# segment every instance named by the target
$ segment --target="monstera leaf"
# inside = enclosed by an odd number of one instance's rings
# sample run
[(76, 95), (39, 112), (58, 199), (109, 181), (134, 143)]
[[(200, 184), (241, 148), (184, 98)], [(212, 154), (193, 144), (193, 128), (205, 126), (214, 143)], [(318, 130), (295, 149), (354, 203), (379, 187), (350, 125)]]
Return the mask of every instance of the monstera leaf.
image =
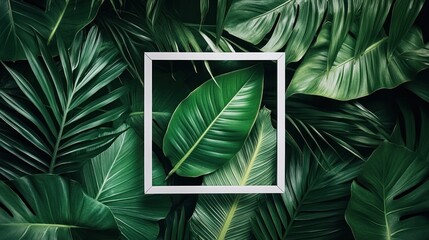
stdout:
[[(136, 239), (154, 239), (158, 235), (159, 229), (157, 221), (166, 217), (170, 209), (170, 201), (168, 196), (156, 195), (145, 195), (143, 185), (144, 180), (143, 159), (143, 142), (134, 131), (133, 129), (128, 129), (118, 137), (112, 145), (107, 150), (96, 157), (86, 164), (79, 173), (79, 180), (88, 194), (96, 200), (110, 208), (118, 224), (119, 229), (124, 237), (131, 240)], [(162, 184), (165, 178), (165, 173), (160, 163), (154, 158), (153, 165), (153, 185)]]
[(169, 176), (176, 172), (182, 176), (196, 177), (213, 172), (234, 156), (241, 148), (245, 139), (248, 135), (257, 115), (262, 97), (263, 79), (263, 68), (259, 65), (231, 72), (216, 77), (217, 85), (213, 80), (209, 80), (196, 89), (186, 98), (182, 101), (173, 114), (164, 137), (163, 146), (163, 152), (174, 167), (170, 172)]
[[(45, 44), (39, 41), (39, 46), (44, 62), (42, 63), (33, 50), (24, 45), (24, 49), (35, 77), (25, 77), (17, 71), (5, 65), (22, 92), (22, 96), (14, 96), (0, 90), (0, 97), (9, 107), (0, 109), (0, 117), (9, 127), (0, 129), (1, 140), (0, 145), (11, 157), (6, 159), (3, 163), (3, 171), (7, 174), (5, 178), (12, 178), (28, 174), (41, 172), (60, 173), (75, 171), (81, 166), (83, 162), (103, 151), (112, 143), (118, 134), (113, 132), (112, 122), (119, 119), (128, 108), (114, 103), (127, 91), (126, 87), (112, 87), (110, 92), (105, 87), (117, 78), (127, 66), (119, 60), (118, 52), (107, 43), (102, 41), (101, 37), (96, 28), (92, 28), (84, 41), (82, 33), (76, 37), (70, 50), (65, 47), (63, 41), (58, 40), (58, 50), (60, 54), (60, 63), (55, 63)], [(103, 132), (110, 132), (110, 134), (99, 136)], [(15, 143), (20, 138), (20, 144)]]
[(273, 32), (268, 42), (263, 46), (261, 50), (266, 51), (277, 51), (282, 48), (287, 44), (286, 53), (286, 62), (292, 62), (299, 61), (310, 46), (317, 31), (322, 21), (326, 8), (326, 1), (322, 0), (277, 0), (271, 1), (249, 0), (236, 0), (233, 1), (225, 21), (225, 29), (231, 34), (242, 39), (254, 44), (258, 44), (271, 32)]
[[(208, 185), (231, 185), (235, 186), (256, 185), (270, 185), (275, 181), (276, 163), (276, 132), (271, 123), (270, 111), (264, 107), (259, 113), (257, 120), (249, 136), (241, 149), (234, 158), (217, 171), (209, 175), (205, 176), (203, 184)], [(255, 211), (258, 206), (258, 201), (261, 195), (250, 194), (242, 195), (204, 195), (199, 197), (195, 211), (190, 221), (192, 232), (202, 239), (249, 239), (250, 235), (251, 225), (249, 219), (253, 216)]]
[[(400, 27), (405, 29), (391, 30), (389, 37), (383, 36), (382, 27), (390, 6), (389, 1), (364, 1), (360, 24), (351, 25), (351, 31), (342, 42), (338, 52), (333, 52), (332, 47), (334, 27), (329, 21), (325, 23), (315, 43), (309, 51), (294, 75), (292, 81), (287, 90), (287, 96), (299, 93), (326, 97), (341, 100), (348, 100), (366, 96), (380, 89), (387, 88), (393, 88), (414, 78), (416, 73), (428, 67), (429, 57), (420, 30), (410, 27), (421, 7), (421, 1), (413, 1), (409, 8), (405, 12), (393, 10), (392, 24), (405, 15), (406, 23), (399, 25), (394, 25), (394, 28)], [(403, 1), (397, 1), (394, 9), (400, 8)], [(336, 56), (334, 61), (332, 56)]]
[(17, 179), (8, 183), (0, 182), (0, 234), (3, 239), (74, 239), (117, 239), (118, 235), (117, 226), (112, 214), (107, 207), (84, 194), (81, 187), (77, 182), (71, 181), (55, 175), (35, 175)]
[(97, 13), (102, 1), (98, 0), (87, 1), (85, 0), (77, 0), (71, 1), (67, 0), (49, 1), (41, 1), (46, 2), (45, 11), (44, 11), (29, 1), (5, 0), (0, 2), (0, 39), (0, 44), (2, 47), (0, 50), (0, 60), (17, 60), (27, 58), (22, 47), (21, 43), (25, 44), (33, 49), (37, 49), (37, 43), (34, 32), (36, 32), (49, 42), (50, 42), (58, 31), (62, 34), (67, 43), (70, 43), (76, 33), (92, 21)]
[(375, 150), (373, 154), (368, 160), (359, 176), (352, 184), (351, 191), (351, 196), (346, 213), (346, 219), (353, 232), (355, 239), (427, 239), (429, 232), (429, 219), (426, 213), (429, 211), (429, 200), (426, 198), (429, 193), (429, 166), (426, 162), (419, 158), (417, 154), (399, 145), (388, 143), (383, 143), (380, 147)]

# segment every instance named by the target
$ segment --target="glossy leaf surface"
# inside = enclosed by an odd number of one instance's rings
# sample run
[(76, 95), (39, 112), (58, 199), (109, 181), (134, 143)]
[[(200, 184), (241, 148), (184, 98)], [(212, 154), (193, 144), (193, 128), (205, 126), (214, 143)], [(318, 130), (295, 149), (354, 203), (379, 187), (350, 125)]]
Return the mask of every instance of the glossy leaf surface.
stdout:
[(182, 176), (196, 177), (213, 172), (229, 160), (240, 150), (245, 139), (248, 135), (257, 115), (262, 97), (263, 79), (263, 69), (259, 66), (252, 67), (231, 72), (216, 77), (217, 85), (213, 80), (209, 80), (196, 89), (186, 98), (182, 101), (173, 114), (163, 140), (163, 152), (169, 159), (173, 167), (169, 175), (175, 172)]
[(71, 181), (55, 175), (35, 175), (17, 179), (9, 183), (0, 182), (0, 234), (3, 239), (77, 239), (117, 239), (118, 234), (116, 223), (110, 210), (105, 206), (84, 194), (83, 190), (77, 182)]

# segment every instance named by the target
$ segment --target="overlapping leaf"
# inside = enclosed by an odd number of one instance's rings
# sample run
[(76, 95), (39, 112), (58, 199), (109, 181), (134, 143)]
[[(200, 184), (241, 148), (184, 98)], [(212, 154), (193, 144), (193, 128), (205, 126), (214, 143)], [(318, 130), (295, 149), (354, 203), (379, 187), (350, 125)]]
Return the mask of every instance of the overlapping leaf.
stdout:
[(84, 27), (94, 19), (100, 6), (102, 1), (98, 0), (89, 1), (83, 0), (68, 1), (70, 0), (44, 1), (46, 4), (44, 11), (37, 6), (27, 1), (7, 0), (0, 2), (0, 44), (2, 47), (0, 50), (0, 60), (17, 60), (26, 58), (21, 42), (25, 44), (32, 49), (37, 49), (37, 42), (35, 36), (36, 32), (50, 42), (58, 31), (62, 34), (67, 43), (70, 43), (76, 33)]
[(330, 154), (327, 160), (338, 164), (327, 172), (317, 163), (308, 150), (301, 154), (297, 154), (296, 151), (288, 152), (286, 171), (286, 191), (281, 195), (274, 195), (267, 198), (265, 204), (261, 204), (256, 217), (252, 222), (252, 231), (256, 238), (261, 240), (274, 239), (347, 239), (347, 228), (344, 218), (344, 214), (347, 204), (348, 197), (350, 194), (350, 183), (354, 177), (358, 174), (360, 167), (354, 163), (338, 162), (336, 154)]
[[(203, 185), (241, 186), (252, 185), (271, 185), (275, 182), (276, 168), (276, 132), (271, 123), (270, 111), (264, 107), (259, 113), (257, 120), (249, 136), (241, 149), (234, 158), (217, 171), (204, 177)], [(233, 195), (204, 195), (199, 197), (195, 211), (191, 219), (191, 228), (193, 233), (201, 239), (249, 239), (251, 228), (250, 219), (258, 205), (258, 201), (261, 195), (250, 194), (244, 195)]]
[(0, 182), (0, 234), (3, 239), (84, 239), (117, 239), (118, 235), (117, 226), (112, 214), (109, 209), (105, 206), (84, 194), (81, 187), (77, 182), (71, 181), (55, 175), (35, 175), (20, 178), (8, 183)]
[[(390, 6), (389, 1), (364, 1), (360, 24), (351, 27), (351, 32), (346, 37), (338, 53), (330, 53), (332, 49), (332, 31), (336, 31), (330, 22), (326, 22), (314, 45), (309, 51), (294, 75), (291, 83), (287, 90), (287, 97), (298, 93), (322, 96), (340, 100), (348, 100), (366, 96), (382, 88), (393, 88), (403, 83), (413, 79), (416, 73), (428, 67), (429, 55), (425, 56), (418, 52), (426, 51), (421, 32), (415, 28), (408, 29), (418, 12), (419, 7), (410, 7), (406, 13), (408, 22), (398, 26), (406, 29), (391, 31), (391, 35), (386, 38), (381, 31), (382, 27)], [(402, 17), (399, 13), (392, 16), (392, 21)], [(329, 58), (336, 54), (335, 61)], [(420, 5), (418, 1), (412, 4)], [(396, 3), (401, 4), (402, 0)]]
[[(79, 180), (88, 194), (96, 200), (110, 208), (118, 224), (119, 229), (124, 237), (131, 240), (136, 239), (154, 239), (158, 235), (159, 229), (157, 221), (166, 217), (171, 204), (168, 196), (156, 195), (145, 195), (143, 185), (144, 180), (143, 159), (143, 142), (134, 131), (133, 129), (129, 129), (121, 134), (109, 148), (86, 164), (79, 173)], [(153, 165), (153, 185), (162, 184), (165, 178), (165, 173), (160, 163), (154, 158)]]
[(293, 62), (298, 61), (302, 58), (312, 42), (315, 35), (322, 21), (326, 8), (326, 1), (320, 0), (311, 1), (309, 0), (276, 0), (272, 1), (248, 0), (236, 0), (233, 1), (225, 21), (225, 29), (231, 34), (254, 44), (260, 43), (271, 31), (272, 33), (268, 42), (263, 46), (261, 50), (266, 51), (277, 51), (282, 48), (287, 44), (286, 51), (286, 62)]
[(213, 172), (229, 160), (240, 150), (245, 139), (248, 135), (257, 115), (262, 97), (263, 77), (263, 69), (257, 65), (252, 67), (231, 72), (216, 77), (217, 84), (212, 80), (208, 80), (195, 90), (186, 98), (181, 103), (174, 112), (167, 129), (163, 143), (163, 152), (169, 159), (173, 167), (169, 174), (177, 173), (182, 176), (196, 177)]
[(7, 104), (9, 108), (0, 110), (0, 117), (9, 127), (0, 129), (0, 147), (13, 156), (3, 163), (3, 172), (7, 172), (7, 178), (12, 178), (23, 175), (40, 172), (61, 173), (73, 171), (81, 165), (83, 161), (100, 153), (110, 145), (118, 134), (112, 133), (99, 137), (102, 132), (110, 132), (115, 129), (110, 128), (112, 122), (120, 118), (126, 110), (126, 106), (115, 106), (115, 101), (127, 91), (126, 87), (114, 88), (109, 92), (105, 87), (118, 77), (126, 67), (118, 58), (117, 51), (108, 44), (103, 42), (96, 28), (92, 28), (85, 41), (82, 34), (78, 35), (69, 52), (60, 39), (58, 43), (58, 49), (60, 53), (61, 65), (57, 65), (52, 58), (44, 43), (39, 41), (40, 50), (43, 58), (43, 64), (33, 50), (23, 45), (27, 57), (36, 79), (25, 77), (16, 70), (6, 67), (27, 100), (23, 100), (0, 90), (0, 97)]
[(428, 226), (429, 220), (425, 213), (429, 212), (429, 201), (426, 196), (429, 194), (429, 167), (427, 163), (420, 158), (413, 152), (401, 146), (389, 143), (384, 143), (378, 148), (368, 160), (359, 176), (352, 184), (350, 201), (346, 213), (346, 219), (352, 230), (355, 239), (427, 239), (429, 232)]
[(386, 128), (378, 117), (368, 109), (358, 102), (338, 102), (328, 99), (324, 99), (320, 97), (297, 95), (288, 99), (286, 103), (287, 119), (286, 139), (288, 143), (298, 149), (309, 148), (315, 157), (315, 152), (322, 152), (317, 158), (321, 164), (325, 158), (323, 152), (328, 149), (338, 153), (338, 157), (345, 158), (341, 154), (344, 150), (361, 159), (365, 159), (364, 149), (375, 149), (380, 142), (388, 138), (389, 134)]

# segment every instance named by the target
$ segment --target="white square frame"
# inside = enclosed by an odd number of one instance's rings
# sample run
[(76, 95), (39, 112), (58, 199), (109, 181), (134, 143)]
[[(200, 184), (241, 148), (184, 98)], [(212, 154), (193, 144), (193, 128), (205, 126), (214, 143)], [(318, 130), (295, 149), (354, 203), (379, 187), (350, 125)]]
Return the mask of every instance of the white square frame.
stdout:
[[(144, 95), (145, 99), (144, 106), (144, 194), (239, 194), (260, 193), (264, 194), (271, 193), (283, 193), (285, 190), (285, 98), (285, 53), (264, 53), (260, 52), (250, 53), (230, 53), (174, 52), (146, 52), (144, 55)], [(153, 186), (152, 183), (152, 60), (227, 60), (250, 61), (254, 60), (269, 61), (277, 61), (277, 156), (277, 185), (231, 186)]]

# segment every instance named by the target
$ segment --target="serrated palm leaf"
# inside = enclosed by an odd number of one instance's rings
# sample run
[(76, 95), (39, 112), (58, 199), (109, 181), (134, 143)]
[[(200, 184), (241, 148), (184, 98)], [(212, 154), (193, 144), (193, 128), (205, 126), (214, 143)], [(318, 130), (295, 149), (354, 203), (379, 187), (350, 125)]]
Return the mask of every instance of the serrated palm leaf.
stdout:
[[(127, 91), (126, 87), (114, 88), (108, 92), (106, 86), (117, 78), (125, 68), (125, 64), (119, 61), (117, 51), (110, 44), (103, 42), (96, 28), (92, 28), (85, 41), (81, 33), (77, 36), (69, 52), (61, 40), (57, 41), (60, 54), (60, 65), (56, 65), (45, 45), (39, 40), (39, 46), (42, 53), (43, 61), (42, 63), (33, 50), (23, 45), (27, 57), (36, 79), (25, 77), (16, 70), (5, 66), (18, 85), (26, 99), (25, 101), (0, 90), (0, 96), (9, 108), (0, 110), (0, 117), (9, 127), (0, 131), (2, 149), (12, 154), (16, 158), (8, 159), (4, 165), (7, 170), (13, 172), (17, 176), (39, 172), (62, 173), (76, 170), (84, 161), (98, 154), (108, 147), (119, 133), (113, 133), (99, 137), (101, 132), (112, 132), (111, 123), (119, 118), (126, 110), (126, 106), (115, 105), (116, 100)], [(21, 146), (14, 145), (14, 139), (22, 138)]]
[(302, 154), (298, 154), (294, 151), (288, 153), (286, 167), (286, 191), (281, 195), (274, 195), (266, 199), (267, 204), (261, 204), (255, 219), (252, 220), (252, 230), (255, 237), (262, 240), (273, 239), (344, 239), (347, 234), (347, 228), (344, 219), (344, 214), (347, 204), (347, 200), (350, 193), (350, 183), (360, 170), (359, 165), (343, 162), (338, 162), (337, 155), (330, 153), (326, 161), (337, 162), (334, 168), (326, 171), (320, 166), (309, 151), (305, 150)]
[[(270, 111), (264, 107), (259, 113), (257, 120), (249, 136), (241, 149), (234, 158), (217, 171), (204, 177), (203, 185), (241, 186), (252, 185), (270, 185), (275, 182), (276, 162), (276, 132), (271, 123)], [(195, 211), (190, 221), (192, 232), (198, 239), (249, 239), (251, 228), (250, 219), (258, 205), (258, 201), (261, 195), (249, 194), (242, 194), (236, 195), (231, 194), (227, 195), (203, 195), (199, 197)]]

